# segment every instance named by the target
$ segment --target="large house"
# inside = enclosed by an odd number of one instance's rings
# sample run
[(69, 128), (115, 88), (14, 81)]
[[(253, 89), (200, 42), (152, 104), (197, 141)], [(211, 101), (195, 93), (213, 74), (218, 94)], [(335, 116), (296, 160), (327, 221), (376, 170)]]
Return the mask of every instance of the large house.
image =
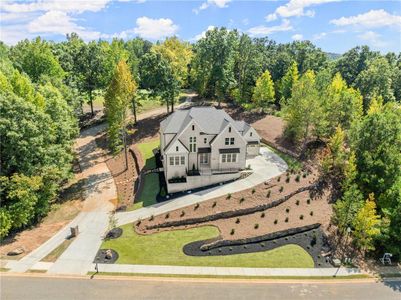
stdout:
[(235, 121), (223, 110), (212, 107), (194, 107), (188, 110), (177, 110), (160, 123), (160, 138), (161, 156), (167, 187), (167, 192), (171, 193), (189, 190), (235, 179), (240, 178), (240, 172), (246, 168), (246, 159), (259, 154), (260, 138), (255, 129), (243, 121)]

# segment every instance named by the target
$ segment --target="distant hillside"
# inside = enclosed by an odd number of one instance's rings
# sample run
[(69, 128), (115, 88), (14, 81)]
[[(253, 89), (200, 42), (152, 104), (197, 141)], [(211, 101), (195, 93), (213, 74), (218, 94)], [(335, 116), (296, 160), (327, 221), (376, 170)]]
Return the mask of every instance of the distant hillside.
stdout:
[(328, 54), (329, 59), (334, 60), (340, 57), (342, 55), (337, 53), (326, 52), (327, 56)]

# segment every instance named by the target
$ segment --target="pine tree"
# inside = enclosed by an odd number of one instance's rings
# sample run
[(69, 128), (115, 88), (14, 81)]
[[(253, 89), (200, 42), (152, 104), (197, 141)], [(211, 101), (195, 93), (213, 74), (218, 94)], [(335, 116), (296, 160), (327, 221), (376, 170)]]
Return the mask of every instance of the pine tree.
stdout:
[(125, 61), (122, 60), (117, 64), (115, 72), (110, 84), (106, 92), (105, 99), (105, 110), (109, 128), (108, 127), (109, 143), (110, 147), (115, 154), (122, 149), (125, 135), (126, 112), (134, 96), (137, 87), (135, 82), (133, 80), (128, 66)]
[(274, 86), (273, 82), (271, 78), (270, 72), (267, 69), (257, 80), (252, 99), (258, 106), (263, 108), (274, 102), (275, 96)]

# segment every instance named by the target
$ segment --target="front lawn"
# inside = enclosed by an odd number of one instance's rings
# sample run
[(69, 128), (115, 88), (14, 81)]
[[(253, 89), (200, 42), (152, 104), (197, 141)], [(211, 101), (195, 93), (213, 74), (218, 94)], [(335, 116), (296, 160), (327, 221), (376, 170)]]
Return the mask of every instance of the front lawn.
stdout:
[(283, 268), (313, 268), (314, 264), (310, 255), (300, 247), (296, 245), (286, 245), (273, 250), (262, 252), (223, 256), (199, 257), (187, 256), (183, 253), (182, 249), (185, 244), (195, 241), (212, 238), (218, 236), (219, 232), (217, 228), (208, 226), (184, 230), (167, 231), (150, 235), (140, 235), (135, 232), (132, 224), (123, 225), (123, 234), (120, 238), (103, 242), (102, 249), (106, 249), (110, 248), (116, 250), (119, 254), (119, 258), (116, 263), (123, 264), (175, 265), (180, 266), (207, 266), (230, 267), (260, 267)]

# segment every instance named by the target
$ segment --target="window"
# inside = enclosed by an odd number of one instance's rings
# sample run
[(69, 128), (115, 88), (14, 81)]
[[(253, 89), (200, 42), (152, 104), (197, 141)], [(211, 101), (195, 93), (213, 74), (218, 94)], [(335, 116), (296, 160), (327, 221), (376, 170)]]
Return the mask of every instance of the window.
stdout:
[(185, 156), (181, 156), (181, 165), (185, 165)]
[(230, 139), (229, 138), (225, 138), (225, 145), (229, 145), (230, 141)]
[(206, 153), (201, 153), (200, 156), (200, 164), (208, 164), (208, 154)]
[(170, 156), (169, 159), (169, 164), (173, 166), (185, 165), (185, 156)]
[(180, 147), (176, 146), (176, 150), (178, 153), (179, 149), (179, 148)]
[(195, 127), (196, 126), (192, 125), (192, 129), (194, 132), (195, 128)]
[(252, 132), (250, 132), (250, 137), (252, 137)]
[(230, 138), (230, 145), (234, 145), (234, 138), (232, 138), (234, 137)]
[(222, 154), (221, 157), (221, 162), (224, 163), (233, 163), (237, 162), (237, 154), (235, 153), (229, 153), (227, 154)]
[(207, 141), (207, 138), (204, 138), (204, 142), (206, 145)]
[(180, 161), (180, 157), (179, 156), (175, 156), (175, 165), (179, 165)]
[(170, 156), (172, 157), (169, 157), (169, 159), (170, 165), (174, 165), (174, 157)]
[(190, 152), (196, 152), (196, 137), (190, 137), (189, 139), (190, 145), (189, 144), (190, 148)]
[(231, 133), (231, 127), (229, 127), (228, 131)]

